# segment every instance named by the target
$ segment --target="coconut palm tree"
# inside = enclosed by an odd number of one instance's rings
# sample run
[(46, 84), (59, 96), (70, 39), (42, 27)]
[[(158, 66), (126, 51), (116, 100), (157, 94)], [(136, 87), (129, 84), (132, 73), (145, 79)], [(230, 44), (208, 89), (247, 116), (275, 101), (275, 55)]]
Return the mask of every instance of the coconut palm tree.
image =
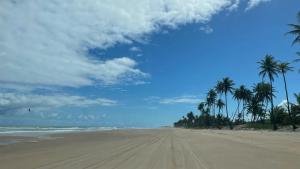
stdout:
[(232, 94), (234, 87), (233, 89), (234, 84), (233, 79), (232, 81), (229, 77), (225, 77), (224, 79), (223, 77), (222, 84), (222, 93), (226, 94), (225, 95), (225, 103), (226, 111), (226, 115), (227, 119), (229, 117), (228, 114), (228, 107), (227, 94), (230, 93)]
[[(285, 76), (288, 71), (293, 71), (293, 69), (288, 62), (282, 62), (278, 64), (278, 68), (280, 72), (282, 75), (284, 81), (285, 91), (287, 103), (287, 108), (290, 120), (291, 119), (292, 119), (291, 115), (290, 104), (289, 100), (287, 87), (286, 78)], [(294, 123), (292, 125), (294, 131), (296, 128), (296, 127)]]
[(260, 70), (259, 75), (262, 76), (263, 80), (266, 76), (268, 76), (271, 87), (270, 89), (271, 91), (271, 121), (273, 125), (273, 130), (277, 130), (276, 120), (274, 119), (275, 117), (273, 114), (274, 103), (273, 102), (273, 88), (274, 76), (277, 76), (278, 74), (278, 70), (277, 61), (275, 61), (273, 56), (269, 55), (266, 55), (265, 58), (258, 62)]
[(299, 11), (297, 16), (298, 18), (298, 24), (289, 24), (289, 26), (290, 26), (292, 30), (288, 32), (287, 33), (287, 34), (291, 34), (296, 36), (292, 43), (292, 45), (297, 44), (295, 43), (300, 43), (300, 11)]

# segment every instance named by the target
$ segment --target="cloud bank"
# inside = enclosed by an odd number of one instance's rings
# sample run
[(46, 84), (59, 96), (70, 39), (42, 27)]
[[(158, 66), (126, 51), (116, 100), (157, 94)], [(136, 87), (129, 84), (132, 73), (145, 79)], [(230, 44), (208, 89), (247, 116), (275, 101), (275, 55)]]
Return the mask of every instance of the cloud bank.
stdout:
[[(0, 85), (0, 89), (12, 89), (31, 92), (32, 88), (75, 87), (88, 86), (98, 84), (108, 85), (121, 84), (129, 82), (135, 84), (145, 84), (143, 79), (150, 76), (141, 70), (138, 63), (134, 59), (124, 56), (118, 56), (107, 59), (100, 57), (89, 57), (89, 50), (96, 49), (106, 50), (113, 47), (117, 44), (128, 44), (143, 41), (145, 37), (154, 32), (166, 32), (166, 28), (172, 29), (190, 23), (200, 23), (207, 24), (213, 16), (224, 10), (231, 11), (239, 6), (239, 0), (124, 0), (75, 0), (71, 1), (51, 0), (44, 1), (34, 0), (19, 1), (13, 0), (0, 0), (0, 7)], [(103, 98), (91, 99), (80, 96), (64, 95), (50, 95), (23, 94), (17, 93), (0, 93), (0, 112), (15, 111), (29, 107), (41, 108), (71, 106), (102, 105), (114, 105), (115, 101)], [(160, 100), (161, 104), (186, 103), (196, 103), (199, 99), (189, 96), (171, 98)], [(248, 7), (249, 9), (269, 0), (249, 0)], [(209, 33), (212, 29), (203, 29)], [(138, 48), (130, 50), (137, 52)]]
[(117, 104), (117, 101), (108, 99), (106, 98), (101, 98), (89, 99), (81, 96), (71, 95), (55, 94), (57, 95), (47, 95), (27, 94), (5, 93), (0, 93), (0, 112), (3, 113), (13, 113), (21, 111), (22, 112), (26, 112), (30, 107), (32, 110), (39, 109), (37, 110), (44, 109), (50, 109), (68, 106), (77, 107), (84, 107), (93, 105), (98, 106), (112, 106)]
[(153, 104), (153, 103), (166, 104), (166, 105), (173, 104), (195, 104), (200, 102), (202, 100), (198, 97), (193, 95), (184, 95), (182, 96), (166, 98), (162, 98), (157, 96), (151, 96), (144, 99), (147, 102)]
[(0, 23), (1, 27), (0, 38), (0, 56), (1, 60), (0, 73), (0, 81), (7, 83), (23, 83), (37, 85), (50, 85), (74, 87), (79, 87), (89, 85), (93, 85), (98, 82), (106, 84), (114, 84), (121, 83), (127, 80), (132, 81), (138, 78), (143, 78), (148, 75), (137, 68), (138, 64), (135, 60), (127, 57), (123, 57), (106, 60), (88, 57), (87, 50), (95, 48), (106, 49), (120, 43), (129, 43), (142, 40), (144, 36), (156, 31), (160, 31), (162, 27), (174, 28), (189, 23), (205, 23), (209, 21), (212, 16), (225, 9), (237, 5), (236, 0), (187, 0), (183, 1), (165, 0), (116, 0), (118, 1), (104, 0), (99, 1), (91, 0), (82, 1), (78, 0), (67, 2), (59, 0), (40, 1), (36, 0), (20, 1), (4, 0), (0, 2)]
[(161, 99), (159, 102), (159, 103), (164, 104), (195, 104), (200, 102), (201, 100), (201, 99), (195, 96), (181, 96), (179, 97), (169, 98)]

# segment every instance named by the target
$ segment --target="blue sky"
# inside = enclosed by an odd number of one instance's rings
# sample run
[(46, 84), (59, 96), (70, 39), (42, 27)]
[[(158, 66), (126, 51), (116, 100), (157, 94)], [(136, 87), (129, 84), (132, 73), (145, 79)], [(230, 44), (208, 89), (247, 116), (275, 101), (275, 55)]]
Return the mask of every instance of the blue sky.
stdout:
[[(0, 100), (1, 106), (0, 125), (88, 125), (138, 127), (156, 127), (171, 124), (189, 111), (197, 112), (197, 104), (205, 97), (205, 93), (219, 80), (227, 76), (234, 80), (236, 86), (243, 84), (249, 87), (260, 81), (257, 62), (267, 54), (271, 54), (279, 60), (292, 62), (299, 45), (291, 46), (292, 36), (284, 35), (289, 29), (287, 24), (296, 22), (296, 14), (299, 10), (300, 2), (296, 0), (285, 1), (279, 0), (213, 0), (186, 1), (182, 5), (180, 1), (154, 1), (126, 2), (121, 0), (117, 3), (106, 1), (101, 2), (89, 1), (84, 5), (78, 1), (66, 6), (59, 1), (39, 2), (32, 1), (15, 3), (7, 0), (1, 2), (0, 24), (5, 28), (0, 34), (0, 56), (3, 61), (0, 70)], [(287, 75), (288, 84), (290, 93), (300, 92), (300, 73), (292, 72)], [(281, 78), (276, 78), (275, 85), (277, 91), (275, 103), (278, 104), (284, 100), (283, 83)], [(230, 112), (234, 111), (235, 103), (230, 100)], [(29, 9), (34, 12), (25, 15), (21, 12)], [(294, 68), (300, 68), (299, 64), (294, 64)]]

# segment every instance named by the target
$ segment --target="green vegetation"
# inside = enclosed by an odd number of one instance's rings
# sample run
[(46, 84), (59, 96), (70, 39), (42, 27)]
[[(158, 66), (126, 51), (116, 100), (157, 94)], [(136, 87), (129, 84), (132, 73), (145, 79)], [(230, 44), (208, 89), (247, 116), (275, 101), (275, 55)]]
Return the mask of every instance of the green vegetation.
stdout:
[[(187, 116), (174, 123), (174, 127), (195, 128), (219, 128), (228, 127), (232, 129), (237, 125), (241, 125), (246, 128), (261, 129), (271, 129), (276, 130), (282, 126), (291, 126), (294, 131), (300, 123), (300, 93), (293, 95), (296, 99), (296, 103), (291, 103), (289, 100), (288, 88), (287, 84), (286, 75), (293, 70), (289, 62), (284, 62), (278, 61), (271, 55), (266, 55), (263, 59), (258, 62), (259, 70), (258, 74), (263, 80), (253, 85), (251, 90), (244, 85), (242, 85), (237, 88), (234, 87), (235, 83), (228, 77), (226, 77), (216, 83), (216, 86), (208, 91), (205, 101), (199, 103), (198, 108), (200, 115), (196, 115), (192, 112), (188, 112)], [(275, 106), (273, 101), (276, 92), (273, 84), (278, 75), (281, 75), (283, 80), (286, 100), (286, 105)], [(297, 16), (298, 18), (298, 24), (288, 24), (293, 29), (287, 33), (296, 36), (292, 44), (293, 45), (299, 43), (300, 45), (300, 11)], [(229, 117), (228, 102), (228, 95), (232, 95), (233, 100), (237, 101), (237, 108)], [(300, 58), (293, 61), (295, 62), (300, 62)], [(297, 56), (300, 57), (300, 52), (296, 52)], [(219, 113), (216, 116), (216, 107)], [(223, 110), (225, 106), (225, 116)], [(225, 99), (225, 102), (221, 99)]]

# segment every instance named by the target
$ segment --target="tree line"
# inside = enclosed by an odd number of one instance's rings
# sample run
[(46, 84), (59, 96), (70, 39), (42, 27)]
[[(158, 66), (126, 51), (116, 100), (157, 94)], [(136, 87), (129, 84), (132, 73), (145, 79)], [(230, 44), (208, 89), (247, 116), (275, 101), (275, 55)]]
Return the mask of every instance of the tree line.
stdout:
[[(200, 111), (200, 115), (196, 115), (192, 112), (187, 113), (187, 115), (182, 117), (181, 119), (174, 123), (174, 127), (197, 128), (221, 128), (227, 126), (231, 129), (233, 129), (234, 125), (247, 124), (265, 124), (271, 126), (273, 130), (277, 130), (279, 126), (283, 126), (290, 125), (294, 131), (300, 123), (300, 93), (293, 93), (296, 100), (295, 104), (290, 102), (286, 74), (294, 70), (290, 62), (277, 61), (272, 55), (267, 54), (263, 59), (257, 62), (259, 69), (258, 75), (262, 78), (262, 81), (255, 84), (250, 88), (247, 88), (244, 84), (236, 87), (234, 81), (228, 77), (226, 77), (216, 83), (214, 87), (208, 91), (205, 100), (198, 105), (198, 110)], [(286, 104), (279, 106), (274, 106), (275, 90), (273, 84), (275, 79), (280, 76), (284, 85)], [(289, 24), (292, 30), (286, 33), (291, 34), (296, 36), (291, 45), (300, 44), (300, 11), (297, 16), (298, 20), (298, 24)], [(230, 96), (237, 102), (237, 106), (233, 113), (229, 116), (228, 105), (228, 97)], [(300, 52), (295, 52), (299, 58), (294, 60), (294, 62), (300, 62)]]

